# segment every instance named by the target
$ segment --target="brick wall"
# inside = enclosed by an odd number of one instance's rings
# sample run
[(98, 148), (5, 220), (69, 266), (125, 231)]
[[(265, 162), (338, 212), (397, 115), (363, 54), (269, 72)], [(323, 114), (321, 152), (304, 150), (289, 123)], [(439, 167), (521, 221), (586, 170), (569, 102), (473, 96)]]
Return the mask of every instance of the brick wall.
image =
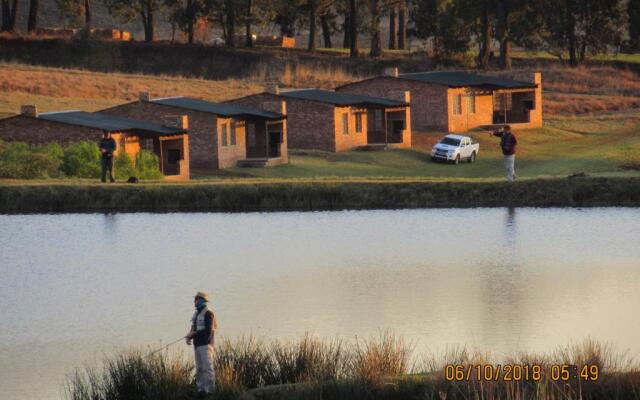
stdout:
[[(243, 160), (247, 158), (246, 149), (246, 126), (245, 121), (229, 118), (217, 117), (217, 128), (218, 136), (217, 141), (219, 145), (218, 150), (218, 168), (222, 169), (227, 168), (235, 167), (238, 160)], [(227, 132), (226, 147), (222, 136), (225, 131), (222, 127), (226, 125), (226, 134)], [(232, 144), (231, 137), (235, 128), (235, 144)]]
[(382, 76), (371, 79), (353, 83), (336, 89), (338, 91), (349, 93), (360, 94), (384, 98), (389, 97), (389, 93), (396, 92), (410, 91), (411, 95), (411, 124), (413, 129), (421, 130), (434, 129), (446, 129), (448, 124), (447, 107), (447, 88), (443, 86), (397, 78)]
[(289, 148), (300, 149), (311, 149), (329, 151), (336, 151), (335, 132), (334, 123), (335, 119), (334, 106), (330, 104), (297, 99), (285, 98), (273, 94), (263, 93), (255, 95), (228, 101), (229, 103), (242, 104), (247, 106), (258, 107), (267, 102), (280, 101), (284, 100), (286, 104), (287, 118), (287, 138)]
[[(367, 144), (367, 110), (351, 107), (334, 107), (335, 143), (335, 151), (348, 151)], [(362, 128), (360, 133), (356, 132), (356, 114), (361, 113)], [(343, 116), (346, 115), (348, 119), (348, 134), (345, 134), (343, 128)]]
[(543, 123), (542, 82), (542, 75), (540, 72), (521, 70), (522, 71), (495, 72), (487, 74), (511, 79), (538, 84), (534, 94), (534, 109), (529, 111), (530, 122), (525, 124), (513, 124), (514, 128), (521, 129), (537, 128), (542, 127)]
[[(219, 169), (218, 146), (217, 116), (213, 114), (148, 102), (142, 101), (137, 101), (100, 111), (100, 113), (148, 121), (156, 123), (163, 124), (167, 116), (174, 115), (187, 115), (189, 120), (189, 135), (190, 169)], [(229, 158), (225, 158), (222, 164), (229, 165)], [(225, 157), (230, 156), (226, 152)]]
[[(474, 92), (466, 88), (449, 88), (448, 91), (448, 132), (465, 132), (476, 127), (483, 125), (491, 125), (493, 122), (493, 99), (492, 94), (475, 92), (475, 111), (474, 113), (469, 102), (473, 97), (469, 96)], [(459, 114), (454, 113), (454, 98), (460, 95), (461, 113)]]
[(19, 141), (31, 144), (36, 144), (57, 143), (61, 145), (65, 145), (84, 140), (94, 141), (98, 143), (103, 134), (102, 130), (89, 128), (49, 121), (21, 115), (3, 119), (0, 120), (0, 139), (7, 141)]
[[(286, 102), (282, 99), (274, 95), (267, 93), (263, 93), (226, 101), (226, 103), (237, 104), (261, 110), (287, 115), (287, 109)], [(269, 129), (273, 131), (280, 130), (282, 135), (282, 143), (280, 149), (281, 157), (280, 155), (281, 163), (288, 163), (288, 134), (289, 118), (281, 121), (264, 122), (272, 127)], [(266, 153), (266, 139), (263, 137), (266, 133), (263, 127), (257, 127), (260, 133), (256, 138), (255, 147), (265, 147), (265, 155)]]

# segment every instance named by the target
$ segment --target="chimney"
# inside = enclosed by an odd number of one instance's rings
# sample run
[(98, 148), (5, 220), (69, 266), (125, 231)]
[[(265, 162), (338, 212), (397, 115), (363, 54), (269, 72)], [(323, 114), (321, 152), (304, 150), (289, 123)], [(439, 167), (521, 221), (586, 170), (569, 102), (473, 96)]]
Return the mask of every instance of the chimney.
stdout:
[(147, 102), (151, 101), (151, 97), (149, 92), (140, 92), (139, 95), (139, 101), (143, 102)]
[(278, 95), (280, 94), (280, 90), (278, 85), (276, 84), (270, 84), (266, 86), (265, 91), (272, 94)]
[(391, 68), (387, 68), (384, 70), (384, 74), (385, 76), (396, 77), (396, 79), (399, 75), (399, 71), (397, 67), (393, 67)]
[(533, 73), (533, 83), (538, 84), (536, 85), (541, 85), (542, 81), (541, 72), (537, 72), (537, 71)]
[(161, 117), (162, 123), (166, 126), (172, 127), (184, 130), (189, 130), (188, 115), (165, 115)]
[(22, 105), (21, 108), (21, 115), (27, 116), (30, 117), (37, 118), (38, 116), (37, 106), (35, 105)]

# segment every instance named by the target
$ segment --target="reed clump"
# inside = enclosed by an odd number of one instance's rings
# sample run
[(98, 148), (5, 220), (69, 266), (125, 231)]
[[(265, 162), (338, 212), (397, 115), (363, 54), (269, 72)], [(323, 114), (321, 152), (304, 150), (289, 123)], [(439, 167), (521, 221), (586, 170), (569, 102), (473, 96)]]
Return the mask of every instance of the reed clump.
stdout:
[[(448, 400), (478, 399), (493, 400), (617, 400), (640, 399), (640, 365), (625, 353), (617, 353), (611, 345), (590, 340), (556, 349), (544, 354), (523, 353), (497, 358), (490, 354), (460, 346), (451, 347), (440, 353), (426, 355), (418, 362), (413, 346), (391, 332), (385, 332), (375, 337), (350, 341), (321, 339), (308, 334), (295, 341), (269, 341), (253, 336), (222, 340), (217, 347), (214, 363), (216, 374), (216, 399), (269, 400), (294, 400), (311, 399), (334, 400), (361, 400), (370, 399), (393, 400), (431, 399)], [(190, 400), (194, 397), (193, 364), (182, 357), (166, 352), (146, 356), (138, 349), (107, 359), (101, 369), (88, 367), (75, 373), (68, 379), (67, 392), (69, 400), (114, 400), (161, 399)], [(452, 379), (447, 369), (452, 365), (489, 365), (494, 367), (499, 364), (541, 366), (541, 376), (507, 380), (507, 369), (501, 369), (494, 379), (479, 378), (474, 374), (463, 379)], [(597, 366), (597, 379), (572, 378), (566, 380), (553, 378), (550, 372), (555, 365)]]

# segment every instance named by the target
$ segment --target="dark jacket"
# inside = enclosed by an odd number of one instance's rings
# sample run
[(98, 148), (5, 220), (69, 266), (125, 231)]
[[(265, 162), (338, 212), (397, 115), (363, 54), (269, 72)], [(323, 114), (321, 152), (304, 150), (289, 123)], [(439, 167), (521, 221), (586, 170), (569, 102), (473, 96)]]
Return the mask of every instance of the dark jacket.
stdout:
[(501, 138), (500, 144), (502, 151), (503, 155), (507, 156), (516, 154), (516, 148), (518, 143), (516, 137), (512, 132), (508, 132), (504, 131), (505, 132), (494, 132), (493, 135)]
[(113, 157), (113, 154), (116, 149), (116, 143), (114, 139), (112, 138), (102, 138), (99, 143), (99, 147), (101, 150), (105, 150), (105, 152), (101, 152), (101, 156), (104, 157), (109, 158)]

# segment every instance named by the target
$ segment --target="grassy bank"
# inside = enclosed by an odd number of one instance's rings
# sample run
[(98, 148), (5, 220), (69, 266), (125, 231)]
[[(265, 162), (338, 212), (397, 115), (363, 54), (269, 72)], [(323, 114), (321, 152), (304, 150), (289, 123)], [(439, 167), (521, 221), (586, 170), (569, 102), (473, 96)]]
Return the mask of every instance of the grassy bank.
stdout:
[[(591, 341), (557, 348), (545, 354), (523, 353), (497, 357), (488, 353), (460, 347), (450, 348), (439, 354), (416, 355), (403, 339), (387, 332), (377, 337), (352, 341), (319, 339), (308, 335), (290, 342), (267, 341), (254, 337), (244, 337), (234, 340), (225, 339), (218, 343), (214, 359), (216, 375), (216, 399), (269, 400), (352, 400), (423, 399), (456, 400), (468, 399), (503, 400), (568, 400), (587, 399), (632, 400), (640, 398), (640, 369), (633, 359), (605, 344)], [(158, 353), (149, 356), (146, 351), (138, 349), (128, 351), (106, 360), (102, 369), (88, 368), (79, 370), (68, 380), (67, 391), (70, 400), (130, 400), (145, 399), (168, 400), (188, 400), (194, 397), (192, 362), (176, 354)], [(525, 375), (515, 379), (504, 369), (492, 379), (478, 379), (477, 373), (455, 379), (447, 365), (490, 365), (494, 367), (499, 364), (539, 366), (540, 375)], [(552, 375), (553, 365), (576, 365), (579, 372), (576, 377)]]
[(467, 207), (565, 207), (640, 206), (640, 178), (589, 178), (569, 179), (524, 180), (511, 184), (498, 181), (446, 181), (415, 179), (379, 179), (313, 180), (254, 180), (209, 182), (185, 184), (156, 184), (134, 185), (118, 184), (107, 186), (92, 184), (13, 183), (0, 185), (0, 213), (82, 212), (129, 212), (254, 211), (376, 209)]

